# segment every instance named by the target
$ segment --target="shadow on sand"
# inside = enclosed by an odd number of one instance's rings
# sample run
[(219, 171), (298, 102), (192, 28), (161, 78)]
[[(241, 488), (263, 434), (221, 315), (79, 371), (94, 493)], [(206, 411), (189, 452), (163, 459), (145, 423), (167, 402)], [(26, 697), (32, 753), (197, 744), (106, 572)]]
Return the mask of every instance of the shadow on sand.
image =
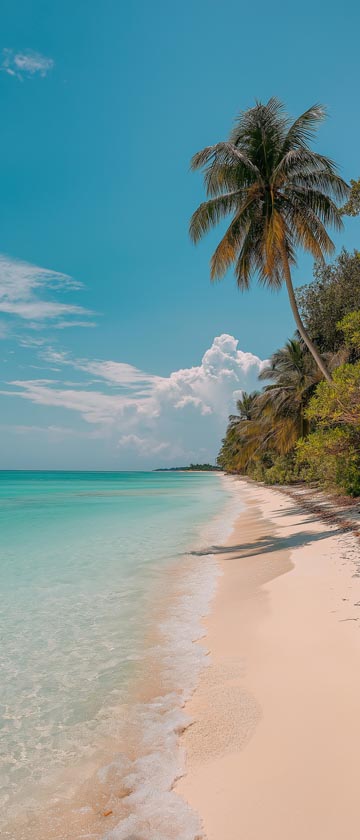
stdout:
[(203, 556), (207, 554), (217, 554), (221, 555), (232, 554), (239, 554), (243, 557), (250, 557), (285, 550), (290, 550), (297, 547), (308, 545), (341, 533), (341, 529), (332, 529), (317, 533), (304, 531), (285, 537), (270, 535), (263, 536), (252, 542), (223, 546), (214, 545), (202, 550), (191, 552), (196, 556)]

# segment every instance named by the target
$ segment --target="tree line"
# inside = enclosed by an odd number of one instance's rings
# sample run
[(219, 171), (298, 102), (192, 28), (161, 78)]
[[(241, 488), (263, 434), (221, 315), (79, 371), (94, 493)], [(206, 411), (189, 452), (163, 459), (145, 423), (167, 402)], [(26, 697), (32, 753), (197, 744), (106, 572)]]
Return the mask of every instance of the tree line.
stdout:
[(360, 253), (351, 254), (343, 250), (333, 264), (315, 267), (314, 281), (297, 292), (299, 307), (310, 335), (322, 351), (332, 377), (330, 383), (323, 378), (304, 342), (298, 334), (272, 355), (267, 366), (262, 370), (259, 379), (266, 383), (262, 389), (249, 394), (243, 393), (237, 404), (237, 414), (231, 416), (218, 458), (218, 463), (225, 471), (240, 473), (268, 483), (291, 483), (303, 480), (334, 488), (351, 495), (360, 495)]
[[(360, 491), (360, 254), (343, 251), (333, 263), (327, 265), (324, 259), (335, 250), (328, 228), (342, 229), (344, 215), (358, 215), (360, 208), (360, 181), (344, 182), (331, 159), (313, 150), (312, 143), (319, 125), (325, 116), (325, 108), (316, 104), (294, 120), (290, 119), (280, 101), (273, 97), (267, 104), (259, 103), (240, 114), (227, 140), (209, 146), (194, 155), (191, 168), (202, 171), (207, 198), (195, 211), (190, 222), (190, 235), (195, 243), (224, 218), (230, 217), (230, 222), (211, 259), (211, 280), (221, 279), (232, 266), (239, 289), (246, 291), (255, 276), (262, 286), (278, 289), (285, 284), (297, 331), (295, 336), (273, 354), (259, 378), (265, 384), (261, 390), (242, 396), (237, 405), (238, 414), (231, 416), (218, 458), (219, 467), (228, 471), (238, 472), (272, 483), (311, 480), (358, 496)], [(298, 249), (308, 251), (315, 260), (314, 281), (295, 293), (291, 270), (296, 265)]]

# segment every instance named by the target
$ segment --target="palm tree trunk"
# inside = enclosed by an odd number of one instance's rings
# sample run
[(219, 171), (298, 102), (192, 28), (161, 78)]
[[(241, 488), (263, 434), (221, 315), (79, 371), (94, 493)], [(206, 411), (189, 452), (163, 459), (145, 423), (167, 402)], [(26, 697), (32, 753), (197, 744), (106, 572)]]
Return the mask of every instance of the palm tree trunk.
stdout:
[(305, 328), (301, 319), (296, 300), (293, 286), (288, 258), (284, 248), (283, 255), (283, 263), (284, 275), (288, 294), (291, 307), (297, 327), (301, 336), (308, 348), (319, 368), (328, 382), (332, 382), (332, 378), (323, 359), (312, 341)]

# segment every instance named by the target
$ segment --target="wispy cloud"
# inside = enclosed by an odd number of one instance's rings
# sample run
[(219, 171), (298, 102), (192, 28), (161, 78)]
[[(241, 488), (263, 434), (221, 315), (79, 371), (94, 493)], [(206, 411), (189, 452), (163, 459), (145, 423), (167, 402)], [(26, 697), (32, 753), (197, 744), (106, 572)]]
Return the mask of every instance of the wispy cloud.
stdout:
[[(93, 322), (85, 319), (93, 313), (77, 304), (48, 299), (54, 291), (65, 291), (78, 290), (82, 288), (81, 284), (65, 274), (37, 266), (23, 261), (17, 260), (5, 255), (0, 255), (0, 312), (24, 320), (33, 328), (48, 322), (56, 328), (63, 328), (67, 326), (93, 326)], [(76, 321), (72, 320), (70, 316), (76, 316)]]
[(53, 325), (54, 328), (60, 330), (72, 327), (72, 328), (77, 327), (81, 327), (92, 328), (97, 326), (96, 321), (72, 320), (61, 320)]
[(104, 425), (112, 424), (129, 408), (137, 409), (130, 401), (118, 395), (104, 393), (92, 390), (59, 387), (54, 387), (53, 381), (45, 379), (37, 380), (14, 380), (9, 384), (20, 390), (14, 391), (2, 390), (0, 393), (10, 395), (16, 394), (39, 405), (65, 408), (80, 413), (86, 422)]
[(86, 372), (101, 380), (105, 380), (108, 384), (129, 389), (135, 389), (139, 393), (143, 391), (144, 394), (157, 383), (163, 380), (163, 378), (155, 375), (146, 373), (131, 364), (109, 360), (105, 361), (82, 359), (74, 359), (66, 352), (57, 350), (51, 347), (47, 347), (40, 355), (43, 360), (56, 365), (68, 365), (77, 370)]
[(32, 50), (17, 51), (7, 48), (2, 50), (2, 59), (1, 68), (3, 72), (22, 81), (26, 78), (31, 78), (37, 76), (43, 78), (54, 68), (54, 60)]

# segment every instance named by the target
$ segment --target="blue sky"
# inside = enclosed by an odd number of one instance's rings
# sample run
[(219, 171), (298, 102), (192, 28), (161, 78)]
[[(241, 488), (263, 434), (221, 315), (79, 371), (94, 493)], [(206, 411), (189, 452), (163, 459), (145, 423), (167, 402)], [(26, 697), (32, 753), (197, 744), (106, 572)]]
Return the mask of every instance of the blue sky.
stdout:
[[(2, 109), (1, 153), (0, 252), (1, 419), (0, 464), (3, 468), (140, 468), (187, 461), (193, 458), (214, 458), (234, 396), (244, 387), (254, 387), (261, 362), (294, 331), (285, 293), (272, 294), (256, 287), (241, 296), (231, 275), (214, 287), (209, 282), (208, 261), (218, 236), (212, 234), (195, 249), (187, 237), (188, 218), (203, 195), (200, 176), (189, 173), (189, 159), (195, 151), (226, 136), (237, 112), (258, 100), (277, 95), (294, 115), (318, 101), (325, 103), (331, 114), (318, 135), (322, 150), (336, 159), (345, 178), (360, 176), (359, 143), (360, 126), (358, 33), (360, 13), (355, 3), (336, 5), (305, 2), (301, 7), (261, 2), (255, 7), (230, 0), (223, 6), (209, 0), (168, 4), (159, 0), (133, 3), (55, 0), (22, 2), (3, 0), (1, 15), (1, 60), (0, 85)], [(336, 244), (359, 247), (360, 221), (349, 219)], [(300, 254), (296, 282), (311, 280), (312, 261)]]

